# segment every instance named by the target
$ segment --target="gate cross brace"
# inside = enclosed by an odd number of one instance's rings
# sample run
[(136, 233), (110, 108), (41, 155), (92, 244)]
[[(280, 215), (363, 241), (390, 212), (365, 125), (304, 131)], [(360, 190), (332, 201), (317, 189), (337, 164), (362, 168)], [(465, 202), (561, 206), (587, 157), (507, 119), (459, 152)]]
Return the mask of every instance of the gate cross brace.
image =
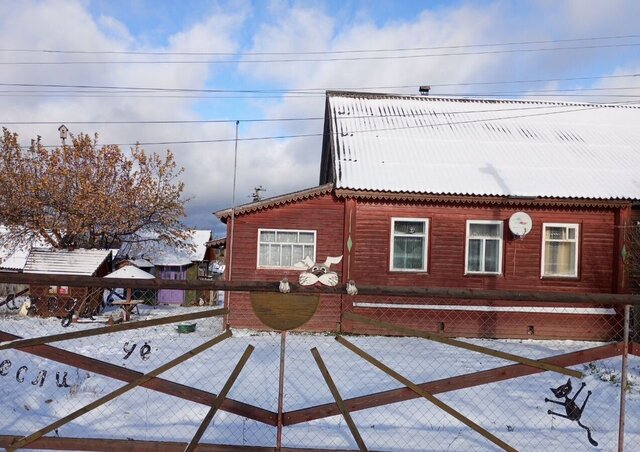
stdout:
[(146, 374), (100, 398), (77, 410), (70, 414), (15, 442), (6, 450), (11, 451), (29, 444), (46, 434), (91, 411), (97, 408), (152, 379), (164, 372), (175, 367), (193, 357), (205, 351), (215, 345), (232, 336), (231, 330), (226, 330), (225, 332), (177, 357)]
[(225, 399), (227, 395), (255, 348), (253, 345), (248, 345), (243, 354), (218, 395), (213, 405), (205, 416), (201, 424), (190, 442), (185, 449), (185, 452), (193, 452), (196, 448), (202, 437), (220, 406)]
[(366, 452), (368, 450), (340, 394), (319, 352), (316, 347), (310, 349), (313, 356), (337, 405), (347, 424), (358, 446), (360, 451)]
[(362, 350), (350, 342), (340, 336), (336, 336), (336, 340), (342, 345), (360, 357), (413, 391), (414, 392), (432, 403), (442, 410), (503, 449), (510, 452), (517, 452), (517, 450), (497, 437), (456, 410), (406, 378)]

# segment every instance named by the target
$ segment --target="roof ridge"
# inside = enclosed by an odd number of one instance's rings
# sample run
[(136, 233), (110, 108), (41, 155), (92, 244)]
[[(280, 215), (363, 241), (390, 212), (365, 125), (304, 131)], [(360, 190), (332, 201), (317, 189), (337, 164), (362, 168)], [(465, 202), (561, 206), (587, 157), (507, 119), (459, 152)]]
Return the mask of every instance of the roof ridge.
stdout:
[(468, 103), (522, 104), (561, 105), (568, 106), (572, 106), (620, 108), (627, 108), (640, 109), (640, 105), (627, 102), (621, 103), (575, 102), (570, 101), (552, 100), (519, 99), (480, 97), (462, 97), (409, 94), (381, 93), (352, 91), (326, 90), (326, 97), (350, 97), (354, 98), (358, 97), (372, 99), (381, 99), (385, 98), (394, 99), (408, 99), (426, 101), (438, 101)]

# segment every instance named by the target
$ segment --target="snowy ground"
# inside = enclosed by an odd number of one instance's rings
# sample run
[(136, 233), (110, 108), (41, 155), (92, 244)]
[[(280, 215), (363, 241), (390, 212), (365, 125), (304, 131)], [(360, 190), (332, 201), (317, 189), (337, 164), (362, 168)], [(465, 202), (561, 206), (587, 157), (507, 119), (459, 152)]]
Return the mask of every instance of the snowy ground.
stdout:
[[(581, 403), (589, 389), (593, 392), (581, 420), (599, 443), (597, 449), (588, 444), (585, 431), (569, 420), (547, 414), (548, 409), (562, 408), (543, 401), (554, 396), (549, 389), (567, 381), (565, 376), (549, 372), (441, 394), (436, 396), (518, 450), (617, 450), (621, 357), (617, 357), (574, 367), (584, 372), (586, 387), (576, 401)], [(123, 383), (14, 350), (0, 351), (0, 361), (11, 360), (11, 368), (0, 366), (0, 434), (28, 434), (120, 387)], [(201, 405), (145, 389), (136, 389), (58, 429), (59, 436), (74, 436), (189, 441), (208, 409)], [(234, 336), (160, 376), (217, 394), (248, 344), (257, 347), (228, 397), (276, 412), (280, 335), (234, 330)], [(331, 335), (289, 334), (287, 341), (284, 411), (289, 411), (333, 401), (309, 350), (317, 346), (344, 399), (399, 388), (399, 384), (337, 343)], [(496, 446), (422, 398), (352, 413), (367, 447), (377, 450), (495, 450)], [(179, 334), (174, 324), (57, 343), (52, 345), (111, 363), (147, 372), (222, 332), (220, 318), (198, 320), (196, 333)], [(347, 339), (415, 382), (425, 382), (511, 364), (506, 361), (417, 338), (351, 337)], [(336, 416), (285, 427), (282, 446), (318, 448), (357, 448), (342, 417)], [(275, 446), (276, 428), (220, 411), (203, 437), (202, 442)], [(535, 359), (602, 345), (588, 342), (564, 341), (538, 341), (472, 340), (478, 344)], [(65, 330), (57, 319), (24, 318), (0, 308), (0, 329), (26, 338), (100, 326), (96, 324), (74, 324)], [(629, 365), (632, 386), (627, 398), (626, 438), (627, 451), (640, 443), (640, 358), (631, 355)], [(202, 308), (143, 307), (140, 319), (171, 315)], [(68, 388), (57, 387), (55, 374), (67, 372)], [(138, 351), (146, 343), (152, 348), (148, 360), (143, 360)], [(36, 379), (40, 369), (48, 372), (42, 387)], [(126, 360), (123, 345), (138, 346)], [(20, 372), (24, 382), (15, 379), (21, 366), (28, 366)], [(574, 393), (580, 383), (573, 378)]]

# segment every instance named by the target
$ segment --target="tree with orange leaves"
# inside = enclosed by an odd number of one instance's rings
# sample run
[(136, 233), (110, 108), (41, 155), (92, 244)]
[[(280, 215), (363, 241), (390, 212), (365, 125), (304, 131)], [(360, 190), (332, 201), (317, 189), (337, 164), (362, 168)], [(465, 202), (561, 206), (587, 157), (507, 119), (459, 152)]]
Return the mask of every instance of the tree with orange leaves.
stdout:
[(184, 185), (178, 178), (184, 169), (178, 168), (171, 152), (167, 151), (164, 157), (154, 153), (148, 154), (138, 146), (133, 147), (129, 157), (116, 145), (98, 145), (97, 139), (84, 134), (72, 137), (71, 144), (49, 150), (36, 141), (26, 150), (19, 145), (17, 135), (3, 128), (0, 161), (0, 222), (6, 229), (1, 245), (12, 247), (30, 243), (39, 239), (58, 249), (67, 249), (75, 247), (96, 248), (115, 248), (123, 243), (156, 240), (179, 246), (186, 236), (181, 220), (184, 216), (184, 205), (187, 200), (182, 197)]

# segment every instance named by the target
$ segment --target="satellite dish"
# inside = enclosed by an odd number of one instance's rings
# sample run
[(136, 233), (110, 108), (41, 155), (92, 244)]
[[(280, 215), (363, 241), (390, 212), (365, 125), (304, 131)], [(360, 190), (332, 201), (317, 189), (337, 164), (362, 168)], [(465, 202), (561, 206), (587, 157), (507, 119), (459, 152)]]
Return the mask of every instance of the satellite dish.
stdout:
[(512, 233), (516, 236), (522, 238), (530, 232), (532, 228), (532, 222), (531, 218), (527, 213), (523, 212), (516, 212), (510, 217), (509, 222), (509, 228)]

